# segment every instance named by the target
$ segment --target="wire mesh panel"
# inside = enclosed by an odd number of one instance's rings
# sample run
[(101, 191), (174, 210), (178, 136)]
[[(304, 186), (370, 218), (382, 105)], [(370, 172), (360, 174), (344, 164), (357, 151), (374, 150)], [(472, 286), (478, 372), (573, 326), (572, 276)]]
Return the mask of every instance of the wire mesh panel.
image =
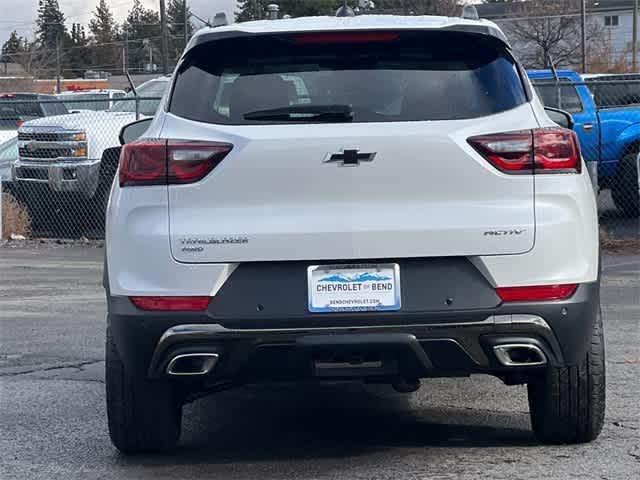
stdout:
[(0, 173), (2, 180), (3, 218), (11, 214), (11, 219), (4, 222), (3, 236), (17, 235), (54, 238), (100, 238), (104, 236), (105, 212), (111, 186), (117, 169), (120, 143), (119, 134), (121, 128), (137, 119), (152, 115), (161, 100), (157, 97), (131, 97), (113, 102), (99, 98), (78, 100), (80, 108), (76, 108), (76, 100), (66, 98), (62, 101), (33, 94), (27, 99), (22, 94), (0, 96)]
[(562, 109), (572, 114), (575, 123), (574, 128), (578, 136), (583, 156), (589, 165), (598, 194), (598, 205), (601, 224), (609, 235), (616, 238), (640, 238), (639, 216), (640, 212), (640, 185), (638, 177), (640, 148), (640, 75), (626, 75), (614, 76), (604, 75), (581, 82), (569, 82), (564, 79), (535, 81), (534, 87), (545, 105)]

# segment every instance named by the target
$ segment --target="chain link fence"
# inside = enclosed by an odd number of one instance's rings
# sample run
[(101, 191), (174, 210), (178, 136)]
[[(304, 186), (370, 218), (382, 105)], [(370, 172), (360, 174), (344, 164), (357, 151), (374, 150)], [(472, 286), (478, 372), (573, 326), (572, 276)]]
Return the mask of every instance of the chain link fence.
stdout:
[[(0, 174), (2, 181), (3, 238), (13, 235), (37, 238), (76, 238), (99, 239), (104, 237), (105, 212), (111, 186), (117, 170), (120, 143), (119, 132), (123, 126), (138, 119), (153, 115), (160, 101), (159, 97), (132, 96), (118, 101), (84, 98), (77, 100), (66, 98), (62, 101), (35, 94), (0, 95)], [(54, 104), (57, 115), (48, 115)]]
[[(0, 175), (2, 179), (2, 198), (3, 238), (19, 235), (29, 238), (99, 239), (104, 237), (104, 218), (110, 187), (117, 170), (119, 147), (118, 135), (121, 127), (137, 119), (152, 115), (160, 101), (158, 97), (133, 97), (115, 102), (104, 112), (105, 100), (80, 100), (82, 109), (76, 108), (73, 100), (60, 101), (39, 98), (33, 93), (31, 98), (0, 96)], [(609, 80), (603, 77), (579, 83), (558, 81), (538, 81), (533, 84), (544, 103), (568, 111), (573, 115), (583, 154), (588, 163), (598, 195), (601, 225), (610, 238), (640, 239), (639, 206), (638, 156), (640, 149), (640, 80)], [(65, 115), (48, 115), (69, 112)]]
[(562, 109), (571, 113), (575, 123), (574, 128), (579, 139), (583, 157), (586, 161), (598, 196), (598, 206), (601, 225), (610, 238), (640, 238), (640, 181), (638, 176), (640, 157), (640, 75), (627, 75), (615, 76), (603, 75), (580, 82), (568, 81), (563, 79), (534, 81), (533, 85), (545, 105)]

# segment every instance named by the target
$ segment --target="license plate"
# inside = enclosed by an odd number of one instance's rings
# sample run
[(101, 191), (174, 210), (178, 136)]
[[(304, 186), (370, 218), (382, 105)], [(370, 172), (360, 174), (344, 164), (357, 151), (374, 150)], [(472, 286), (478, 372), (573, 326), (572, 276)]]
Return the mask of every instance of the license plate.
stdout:
[(310, 312), (361, 311), (392, 311), (401, 309), (400, 280), (399, 264), (359, 264), (357, 265), (324, 265), (308, 266), (308, 307)]

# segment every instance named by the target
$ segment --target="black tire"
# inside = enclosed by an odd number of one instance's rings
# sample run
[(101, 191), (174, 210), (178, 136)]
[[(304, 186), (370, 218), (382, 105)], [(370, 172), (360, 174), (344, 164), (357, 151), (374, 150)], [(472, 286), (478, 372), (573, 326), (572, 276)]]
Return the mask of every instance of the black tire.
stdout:
[(106, 389), (108, 424), (111, 440), (114, 446), (123, 453), (162, 452), (170, 450), (177, 444), (180, 434), (182, 413), (181, 406), (170, 383), (162, 380), (152, 380), (128, 375), (120, 358), (109, 329), (107, 329), (106, 352)]
[(627, 154), (623, 157), (619, 165), (612, 189), (612, 197), (617, 209), (624, 213), (627, 216), (634, 218), (640, 217), (640, 189), (638, 175), (637, 157), (638, 151)]
[(528, 381), (528, 395), (532, 428), (538, 439), (544, 443), (557, 444), (583, 443), (594, 440), (600, 433), (604, 422), (605, 408), (605, 363), (603, 329), (600, 313), (594, 323), (589, 350), (579, 365), (565, 367), (549, 367), (545, 374)]

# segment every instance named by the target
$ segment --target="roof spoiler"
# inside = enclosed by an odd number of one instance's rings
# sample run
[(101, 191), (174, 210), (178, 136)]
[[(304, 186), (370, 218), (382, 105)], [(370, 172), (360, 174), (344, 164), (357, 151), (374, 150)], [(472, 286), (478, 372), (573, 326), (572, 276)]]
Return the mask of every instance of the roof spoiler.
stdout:
[[(506, 46), (511, 47), (505, 34), (496, 26), (489, 22), (477, 22), (479, 23), (459, 24), (449, 25), (441, 28), (427, 29), (415, 29), (421, 31), (442, 31), (461, 32), (491, 37), (497, 39)], [(248, 37), (264, 35), (264, 33), (255, 33), (238, 30), (232, 30), (216, 31), (216, 28), (211, 30), (194, 36), (183, 53), (183, 57), (189, 51), (197, 46), (211, 41), (229, 39)], [(273, 34), (293, 34), (302, 32), (296, 30), (292, 31), (284, 31), (273, 32)], [(409, 31), (412, 29), (402, 29), (402, 31)], [(375, 27), (370, 30), (376, 30)], [(339, 30), (346, 32), (347, 30)]]

